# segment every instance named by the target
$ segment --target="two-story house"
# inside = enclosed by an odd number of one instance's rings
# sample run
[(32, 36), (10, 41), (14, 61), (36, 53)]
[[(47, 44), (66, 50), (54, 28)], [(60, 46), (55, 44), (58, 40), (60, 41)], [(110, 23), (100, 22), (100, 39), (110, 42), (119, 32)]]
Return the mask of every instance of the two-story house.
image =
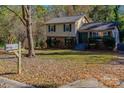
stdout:
[(64, 17), (54, 18), (50, 20), (47, 22), (46, 23), (46, 28), (47, 32), (46, 30), (47, 39), (48, 47), (52, 47), (67, 48), (71, 48), (75, 46), (75, 45), (78, 41), (77, 31), (78, 31), (81, 26), (85, 23), (88, 23), (88, 20), (85, 15), (80, 15), (82, 16), (76, 16)]
[[(115, 47), (117, 47), (117, 45), (119, 42), (119, 35), (118, 24), (115, 22), (105, 22), (107, 23), (101, 22), (93, 22), (89, 21), (89, 17), (88, 19), (85, 15), (80, 15), (82, 16), (75, 16), (63, 17), (53, 18), (50, 20), (46, 22), (46, 28), (47, 44), (48, 48), (73, 48), (77, 45), (82, 44), (82, 43), (89, 44), (89, 38), (92, 37), (98, 37), (109, 36), (114, 38), (115, 40)], [(102, 42), (100, 39), (97, 41)], [(102, 46), (101, 44), (100, 46)]]

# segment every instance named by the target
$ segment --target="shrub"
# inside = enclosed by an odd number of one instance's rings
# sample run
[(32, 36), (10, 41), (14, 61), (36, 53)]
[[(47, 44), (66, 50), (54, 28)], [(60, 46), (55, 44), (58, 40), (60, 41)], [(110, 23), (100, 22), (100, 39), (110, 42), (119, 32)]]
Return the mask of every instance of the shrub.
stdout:
[(52, 40), (48, 39), (46, 41), (48, 47), (51, 47), (51, 41)]
[(115, 47), (115, 39), (113, 37), (109, 36), (104, 36), (102, 40), (103, 40), (104, 44), (107, 48), (112, 49)]
[(100, 37), (90, 37), (89, 39), (89, 43), (97, 43), (99, 38), (100, 39), (102, 38)]
[(5, 43), (4, 39), (0, 39), (0, 48), (4, 47)]
[(124, 42), (124, 31), (120, 31), (119, 35), (120, 33), (120, 41), (123, 42)]
[(60, 41), (59, 40), (55, 40), (47, 39), (47, 42), (46, 40), (48, 47), (52, 47), (55, 48), (59, 47)]
[(40, 48), (46, 48), (46, 42), (45, 42), (42, 40), (39, 42)]

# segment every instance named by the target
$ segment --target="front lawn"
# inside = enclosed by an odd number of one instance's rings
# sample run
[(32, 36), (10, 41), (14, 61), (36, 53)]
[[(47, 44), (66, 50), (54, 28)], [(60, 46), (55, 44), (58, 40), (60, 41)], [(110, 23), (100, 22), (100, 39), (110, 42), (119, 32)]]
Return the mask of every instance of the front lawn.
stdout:
[[(112, 61), (114, 61), (116, 60), (115, 56), (116, 54), (112, 52), (100, 52), (83, 51), (63, 50), (36, 50), (36, 57), (34, 58), (28, 58), (23, 56), (22, 59), (22, 72), (20, 75), (16, 74), (16, 58), (13, 59), (13, 55), (0, 55), (0, 75), (5, 77), (29, 84), (33, 85), (37, 87), (58, 87), (60, 86), (76, 80), (92, 77), (94, 77), (98, 79), (98, 80), (106, 74), (111, 74), (117, 76), (119, 79), (124, 80), (124, 76), (123, 70), (124, 66), (122, 65), (114, 65), (108, 64)], [(5, 57), (9, 57), (8, 59), (3, 58)]]
[(92, 63), (90, 64), (97, 63), (95, 64), (100, 63), (106, 63), (111, 61), (115, 59), (115, 53), (111, 52), (102, 52), (100, 51), (96, 52), (86, 51), (82, 51), (66, 50), (49, 50), (45, 51), (47, 50), (43, 50), (38, 53), (35, 53), (41, 57), (41, 59), (49, 59), (53, 60), (52, 59), (60, 61), (58, 62), (69, 61), (74, 62), (78, 63), (76, 62), (87, 63), (87, 64)]

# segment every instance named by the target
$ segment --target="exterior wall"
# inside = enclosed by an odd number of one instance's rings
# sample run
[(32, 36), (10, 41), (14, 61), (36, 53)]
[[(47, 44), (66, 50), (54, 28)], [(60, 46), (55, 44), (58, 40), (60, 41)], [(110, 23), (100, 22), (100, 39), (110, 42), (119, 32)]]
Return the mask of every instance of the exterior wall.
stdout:
[(78, 37), (77, 32), (80, 27), (85, 23), (88, 23), (86, 19), (83, 17), (81, 18), (74, 23), (68, 23), (71, 24), (71, 32), (64, 32), (64, 24), (55, 24), (56, 28), (56, 31), (54, 32), (49, 32), (48, 29), (48, 25), (46, 25), (46, 36), (49, 37), (56, 37), (58, 41), (59, 39), (61, 42), (61, 46), (60, 44), (61, 48), (64, 48), (65, 47), (65, 43), (64, 45), (65, 41), (64, 38), (67, 37), (75, 37), (75, 42), (78, 43)]
[(92, 31), (87, 31), (89, 35), (88, 34), (88, 38), (92, 37), (94, 32), (97, 32), (99, 34), (97, 35), (101, 37), (106, 36), (104, 34), (105, 32), (109, 32), (109, 35), (112, 36), (112, 31), (110, 30), (102, 31), (98, 30), (100, 31), (94, 31), (90, 30)]
[[(62, 49), (67, 48), (71, 48), (67, 46), (66, 47), (65, 40), (66, 37), (53, 37), (56, 38), (57, 41), (59, 41), (59, 44), (54, 47), (49, 47), (48, 45), (48, 48), (64, 48)], [(73, 38), (73, 39), (75, 43), (75, 37), (71, 37), (69, 38)], [(71, 46), (73, 47), (72, 43)], [(49, 38), (48, 36), (47, 38)]]
[(48, 25), (46, 25), (46, 35), (49, 36), (60, 36), (58, 37), (62, 36), (61, 37), (67, 36), (71, 36), (75, 37), (76, 36), (75, 33), (75, 27), (74, 23), (70, 23), (71, 25), (71, 30), (73, 31), (69, 32), (64, 32), (64, 24), (55, 24), (56, 28), (56, 31), (54, 32), (49, 32), (48, 29)]
[(78, 33), (77, 32), (80, 27), (85, 23), (88, 23), (86, 19), (83, 17), (82, 18), (76, 21), (75, 24), (75, 28), (76, 40), (77, 44), (78, 42)]
[(69, 36), (76, 37), (77, 31), (84, 23), (88, 23), (86, 19), (83, 17), (81, 18), (74, 23), (69, 23), (72, 25), (72, 29), (71, 27), (72, 31), (70, 32), (64, 32), (64, 24), (55, 24), (56, 26), (56, 32), (49, 32), (48, 29), (48, 25), (46, 25), (46, 35), (49, 36), (64, 36), (62, 37), (67, 36)]
[(85, 23), (88, 23), (86, 19), (83, 17), (82, 18), (76, 21), (75, 23), (75, 27), (76, 31)]
[(59, 40), (61, 42), (58, 47), (61, 48), (65, 48), (65, 38), (63, 37), (57, 37), (56, 40)]

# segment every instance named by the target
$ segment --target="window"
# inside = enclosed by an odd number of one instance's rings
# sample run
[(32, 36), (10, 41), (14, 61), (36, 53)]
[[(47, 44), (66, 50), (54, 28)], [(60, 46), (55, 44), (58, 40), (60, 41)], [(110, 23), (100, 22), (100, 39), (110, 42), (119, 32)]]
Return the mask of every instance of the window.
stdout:
[(55, 32), (56, 28), (55, 29), (55, 25), (49, 25), (48, 27), (48, 31), (51, 32)]
[(71, 24), (64, 24), (64, 32), (71, 32)]
[(65, 46), (69, 48), (70, 48), (74, 47), (75, 43), (75, 42), (74, 38), (70, 37), (65, 37)]
[(93, 32), (92, 35), (94, 37), (98, 37), (99, 36), (98, 32)]
[(104, 32), (103, 34), (104, 36), (108, 36), (108, 32)]

